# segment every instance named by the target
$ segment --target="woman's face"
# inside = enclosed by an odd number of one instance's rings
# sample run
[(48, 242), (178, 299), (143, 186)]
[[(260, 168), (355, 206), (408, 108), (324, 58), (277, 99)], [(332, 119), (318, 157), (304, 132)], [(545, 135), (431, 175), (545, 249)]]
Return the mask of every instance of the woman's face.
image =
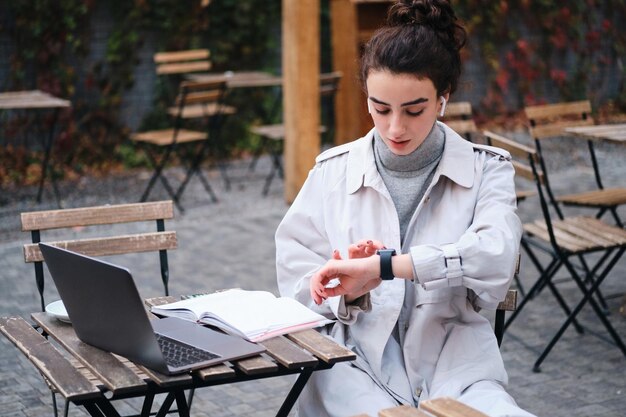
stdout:
[[(432, 81), (427, 78), (418, 78), (411, 74), (394, 74), (388, 71), (371, 71), (368, 76), (366, 82), (370, 112), (375, 126), (388, 148), (396, 155), (408, 155), (421, 145), (431, 130), (441, 109), (442, 102)], [(448, 99), (449, 94), (443, 96)]]

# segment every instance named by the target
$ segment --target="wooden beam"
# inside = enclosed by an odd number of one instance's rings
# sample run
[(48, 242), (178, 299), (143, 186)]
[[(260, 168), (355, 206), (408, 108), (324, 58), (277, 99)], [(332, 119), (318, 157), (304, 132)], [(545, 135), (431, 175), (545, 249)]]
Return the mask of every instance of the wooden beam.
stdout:
[(320, 149), (321, 140), (318, 127), (321, 123), (319, 90), (320, 62), (320, 0), (282, 0), (283, 23), (283, 36), (282, 61), (284, 85), (283, 101), (285, 132), (284, 156), (285, 172), (285, 198), (288, 203), (292, 202), (306, 179), (309, 171), (314, 164), (314, 160)]
[(335, 144), (347, 143), (363, 135), (360, 122), (362, 114), (366, 114), (366, 109), (363, 92), (358, 78), (359, 66), (359, 36), (357, 26), (357, 5), (349, 0), (331, 0), (330, 5), (331, 29), (331, 39), (333, 70), (343, 72), (343, 78), (335, 100), (335, 115), (336, 119), (335, 130)]

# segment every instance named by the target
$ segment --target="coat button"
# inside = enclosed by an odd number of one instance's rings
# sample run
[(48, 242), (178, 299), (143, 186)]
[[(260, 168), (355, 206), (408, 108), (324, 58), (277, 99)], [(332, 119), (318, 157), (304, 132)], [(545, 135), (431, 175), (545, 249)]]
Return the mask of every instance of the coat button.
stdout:
[(415, 391), (415, 395), (416, 397), (420, 397), (422, 392), (422, 389), (420, 388), (416, 388)]

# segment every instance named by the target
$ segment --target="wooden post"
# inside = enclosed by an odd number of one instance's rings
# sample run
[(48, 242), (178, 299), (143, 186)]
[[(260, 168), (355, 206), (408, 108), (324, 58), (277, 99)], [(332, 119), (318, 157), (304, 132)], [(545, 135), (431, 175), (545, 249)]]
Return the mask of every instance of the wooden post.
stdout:
[(283, 26), (282, 64), (283, 70), (283, 101), (285, 132), (284, 154), (285, 174), (285, 198), (288, 203), (293, 202), (314, 163), (315, 158), (320, 150), (321, 141), (319, 127), (321, 122), (319, 89), (320, 61), (320, 0), (282, 0)]
[(343, 75), (336, 97), (335, 106), (335, 115), (336, 119), (335, 130), (335, 144), (346, 143), (362, 136), (361, 119), (367, 112), (362, 89), (358, 79), (359, 63), (359, 39), (357, 23), (357, 5), (349, 0), (331, 0), (330, 5), (332, 58), (334, 71), (341, 71)]

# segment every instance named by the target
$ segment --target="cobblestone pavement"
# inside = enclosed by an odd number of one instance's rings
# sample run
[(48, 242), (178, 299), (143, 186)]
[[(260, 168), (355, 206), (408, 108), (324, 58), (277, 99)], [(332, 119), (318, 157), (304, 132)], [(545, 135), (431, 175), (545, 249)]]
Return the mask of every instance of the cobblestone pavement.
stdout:
[[(264, 158), (253, 174), (247, 173), (247, 161), (236, 161), (231, 169), (232, 176), (237, 178), (231, 191), (225, 191), (218, 175), (211, 171), (210, 179), (220, 198), (219, 203), (213, 204), (196, 179), (182, 200), (187, 211), (179, 213), (165, 227), (178, 232), (179, 248), (170, 252), (171, 293), (180, 294), (234, 287), (269, 290), (276, 293), (273, 233), (288, 207), (283, 201), (281, 180), (275, 180), (267, 197), (260, 196), (264, 177), (270, 162)], [(543, 292), (531, 301), (505, 335), (502, 351), (510, 380), (508, 389), (521, 406), (540, 416), (560, 417), (593, 416), (614, 417), (623, 416), (626, 408), (626, 359), (611, 341), (591, 308), (585, 307), (578, 318), (586, 331), (582, 335), (569, 328), (542, 366), (542, 373), (533, 373), (531, 368), (539, 353), (565, 318), (548, 290)], [(39, 307), (32, 266), (24, 264), (21, 246), (31, 237), (19, 231), (19, 212), (56, 208), (52, 195), (45, 195), (44, 204), (34, 204), (34, 189), (4, 190), (0, 199), (0, 255), (0, 315), (27, 315)], [(203, 389), (196, 392), (192, 409), (192, 416), (272, 416), (291, 386), (293, 376)], [(25, 358), (4, 337), (0, 337), (0, 416), (51, 416), (51, 396), (40, 376)], [(147, 172), (132, 172), (103, 179), (89, 178), (61, 186), (65, 207), (72, 207), (136, 201), (145, 183)], [(131, 267), (142, 297), (161, 295), (158, 264), (153, 253), (109, 258), (113, 262)], [(626, 338), (626, 316), (618, 311), (624, 303), (626, 259), (622, 259), (602, 287), (609, 305), (611, 321), (621, 336)], [(562, 190), (583, 189), (592, 186), (592, 172), (584, 167), (578, 155), (572, 152), (570, 161), (559, 161), (559, 172), (552, 176), (555, 188)], [(576, 301), (580, 292), (561, 272), (558, 286), (571, 305)], [(520, 280), (527, 289), (538, 276), (534, 268), (524, 256)], [(626, 168), (619, 162), (607, 171), (607, 186), (623, 180)], [(537, 203), (531, 199), (520, 204), (520, 216), (525, 221), (535, 216)], [(607, 147), (600, 152), (599, 158), (623, 160), (623, 148)], [(139, 412), (139, 402), (125, 401), (123, 412)], [(52, 301), (59, 297), (48, 280), (45, 300)], [(168, 198), (158, 186), (152, 200)], [(87, 415), (74, 406), (70, 408), (70, 416)], [(128, 231), (128, 226), (120, 226), (120, 231)]]

